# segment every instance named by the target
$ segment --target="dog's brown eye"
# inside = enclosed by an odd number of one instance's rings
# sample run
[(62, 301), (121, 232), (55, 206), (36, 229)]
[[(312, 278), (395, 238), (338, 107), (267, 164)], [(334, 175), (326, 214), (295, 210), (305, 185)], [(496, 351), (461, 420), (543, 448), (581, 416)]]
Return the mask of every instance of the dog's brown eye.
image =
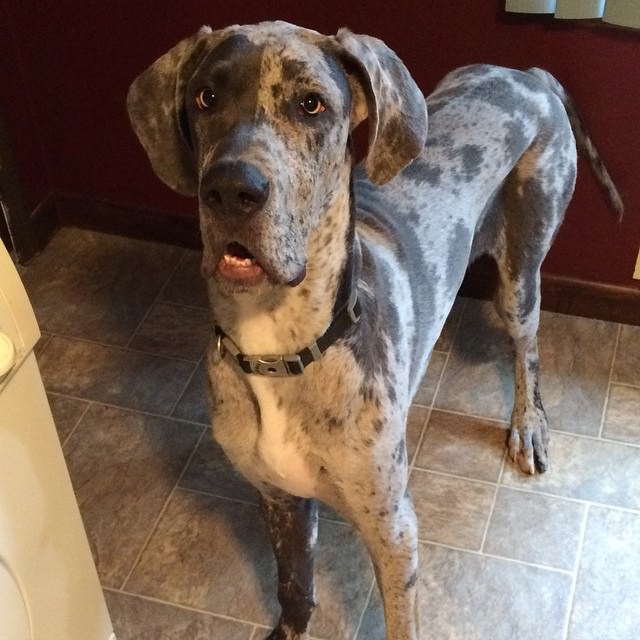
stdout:
[(207, 87), (203, 88), (197, 93), (195, 101), (199, 109), (204, 110), (208, 109), (212, 107), (215, 101), (215, 94), (211, 88)]
[(317, 115), (325, 111), (326, 108), (322, 101), (321, 97), (315, 93), (310, 93), (304, 98), (300, 104), (302, 111), (307, 114), (313, 116)]

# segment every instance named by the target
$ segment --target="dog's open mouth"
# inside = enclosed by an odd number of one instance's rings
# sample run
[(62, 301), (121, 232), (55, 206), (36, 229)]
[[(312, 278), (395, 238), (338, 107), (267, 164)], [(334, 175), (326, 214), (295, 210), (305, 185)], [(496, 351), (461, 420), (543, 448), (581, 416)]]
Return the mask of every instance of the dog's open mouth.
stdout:
[(225, 252), (219, 261), (218, 266), (219, 273), (227, 279), (243, 283), (248, 283), (260, 278), (264, 273), (263, 267), (259, 264), (251, 252), (244, 246), (236, 242), (232, 242), (227, 245)]

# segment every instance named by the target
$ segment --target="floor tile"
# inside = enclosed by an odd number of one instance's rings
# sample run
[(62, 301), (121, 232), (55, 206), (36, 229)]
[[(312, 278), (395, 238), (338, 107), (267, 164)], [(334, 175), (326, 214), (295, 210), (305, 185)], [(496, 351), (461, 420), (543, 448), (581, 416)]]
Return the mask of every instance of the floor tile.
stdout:
[(430, 470), (439, 471), (486, 481), (497, 481), (499, 476), (505, 449), (507, 435), (506, 424), (434, 410), (431, 414), (422, 445), (415, 462), (416, 466)]
[(85, 401), (49, 393), (47, 396), (59, 438), (62, 444), (76, 426), (80, 419), (87, 409), (90, 403)]
[(640, 509), (640, 450), (635, 447), (553, 432), (551, 439), (550, 452), (551, 467), (546, 473), (534, 476), (524, 475), (510, 464), (505, 467), (502, 481), (505, 485), (524, 488), (529, 490), (627, 508)]
[(480, 549), (495, 492), (493, 485), (479, 483), (460, 478), (439, 475), (414, 469), (411, 475), (409, 484), (420, 529), (419, 534), (420, 539), (475, 550)]
[(434, 404), (437, 408), (503, 420), (509, 420), (512, 408), (514, 393), (512, 354), (511, 341), (491, 303), (468, 299), (466, 304), (449, 358)]
[(212, 328), (209, 311), (205, 309), (186, 307), (160, 302), (151, 307), (150, 312), (136, 333), (130, 344), (132, 348), (159, 355), (197, 361), (201, 358), (209, 341)]
[(185, 488), (205, 492), (217, 496), (259, 504), (259, 495), (255, 488), (235, 471), (219, 445), (214, 441), (211, 431), (208, 427), (186, 471), (181, 480), (180, 485)]
[(614, 365), (612, 379), (617, 382), (633, 385), (640, 386), (640, 326), (622, 325), (621, 330), (620, 337)]
[(209, 410), (209, 394), (206, 367), (206, 356), (203, 361), (198, 365), (192, 377), (180, 398), (173, 413), (173, 417), (199, 423), (210, 425), (211, 421)]
[(276, 598), (276, 568), (259, 508), (255, 506), (177, 489), (169, 503), (155, 532), (125, 587), (128, 592), (136, 593), (252, 622), (270, 625), (277, 619), (278, 609)]
[(373, 576), (373, 570), (364, 546), (349, 527), (320, 521), (318, 545), (316, 553), (316, 567), (317, 605), (311, 620), (310, 631), (312, 636), (329, 639), (352, 638), (364, 608)]
[[(279, 610), (276, 599), (276, 573), (274, 559), (258, 507), (180, 490), (175, 493), (156, 531), (126, 587), (127, 591), (147, 595), (261, 624), (275, 624)], [(368, 559), (360, 543), (350, 529), (340, 524), (321, 522), (316, 560), (317, 592), (318, 603), (312, 621), (311, 634), (318, 637), (347, 638), (353, 632), (365, 603), (372, 574)]]
[(425, 406), (430, 406), (433, 400), (436, 390), (438, 384), (447, 359), (447, 354), (440, 352), (434, 351), (431, 357), (427, 370), (413, 399), (414, 404)]
[(176, 247), (67, 227), (63, 227), (53, 238), (44, 252), (32, 260), (25, 269), (22, 277), (41, 329), (50, 332), (112, 344), (125, 345), (176, 266), (183, 250)]
[(455, 301), (439, 337), (434, 348), (435, 351), (440, 351), (448, 353), (451, 349), (463, 310), (466, 303), (466, 298), (457, 297)]
[(564, 570), (569, 571), (574, 570), (584, 515), (586, 507), (580, 503), (503, 488), (499, 488), (483, 551), (487, 553)]
[(186, 250), (177, 268), (165, 286), (160, 296), (161, 300), (183, 305), (205, 308), (209, 308), (209, 303), (206, 288), (206, 284), (201, 272), (202, 252), (193, 250)]
[(76, 496), (91, 545), (102, 584), (116, 588), (121, 586), (185, 464), (201, 433), (201, 428), (171, 420), (92, 404), (67, 443), (65, 454)]
[(410, 409), (407, 421), (406, 443), (407, 447), (407, 453), (409, 462), (412, 460), (415, 454), (429, 413), (429, 409), (419, 406), (414, 405)]
[[(625, 442), (640, 444), (640, 387), (621, 386), (613, 384), (611, 387), (604, 421), (603, 432), (604, 437)], [(640, 456), (640, 449), (637, 454)]]
[(166, 414), (171, 411), (195, 367), (192, 363), (164, 358), (120, 348), (53, 336), (39, 360), (43, 381), (48, 391), (160, 414)]
[(640, 625), (640, 575), (638, 571), (640, 564), (640, 515), (592, 507), (588, 518), (569, 629), (568, 640), (636, 640)]
[[(598, 436), (607, 390), (618, 326), (608, 322), (553, 313), (542, 312), (539, 334), (539, 347), (541, 364), (540, 392), (552, 429)], [(597, 348), (588, 348), (587, 345), (597, 345)]]
[(212, 615), (192, 611), (116, 592), (106, 591), (105, 596), (117, 639), (122, 640), (209, 640), (216, 638), (227, 640), (250, 640), (253, 630), (253, 626), (239, 622), (219, 618)]
[[(423, 545), (421, 551), (419, 591), (425, 625), (419, 640), (562, 640), (572, 576), (561, 573), (470, 553), (431, 545)], [(384, 626), (379, 596), (374, 589), (374, 596), (363, 621), (358, 640), (384, 640)]]

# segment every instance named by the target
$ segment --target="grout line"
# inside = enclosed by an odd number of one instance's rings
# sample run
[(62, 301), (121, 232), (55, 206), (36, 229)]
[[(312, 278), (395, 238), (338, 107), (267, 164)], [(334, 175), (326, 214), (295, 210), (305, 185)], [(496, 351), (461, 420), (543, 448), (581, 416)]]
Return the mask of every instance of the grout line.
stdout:
[(573, 571), (567, 570), (545, 565), (499, 555), (481, 552), (481, 551), (438, 542), (431, 540), (419, 539), (421, 545), (437, 547), (469, 554), (483, 558), (488, 558), (501, 561), (551, 572), (559, 574), (573, 576)]
[(155, 533), (167, 509), (170, 502), (174, 496), (179, 484), (191, 463), (207, 429), (203, 428), (201, 433), (197, 439), (191, 452), (184, 464), (182, 469), (173, 487), (169, 492), (165, 501), (147, 535), (129, 570), (122, 583), (122, 588), (124, 588), (131, 577), (143, 554), (147, 548), (151, 539)]
[(169, 282), (175, 275), (185, 259), (186, 252), (182, 250), (181, 254), (174, 267), (160, 288), (157, 294), (150, 304), (145, 313), (131, 334), (125, 346), (130, 348), (131, 344), (159, 301), (162, 294), (167, 287)]
[(467, 481), (468, 482), (482, 485), (494, 487), (498, 484), (497, 480), (492, 481), (466, 476), (464, 476), (444, 471), (415, 467), (414, 470), (420, 473), (431, 474), (437, 476)]
[[(178, 356), (160, 354), (128, 346), (129, 342), (125, 345), (107, 342), (102, 342), (88, 338), (75, 336), (62, 333), (58, 333), (48, 332), (52, 338), (60, 338), (66, 340), (78, 342), (122, 351), (130, 353), (142, 354), (153, 357), (163, 359), (181, 362), (191, 364), (196, 364), (200, 360), (202, 356), (197, 360), (182, 358)], [(45, 348), (52, 342), (50, 338)]]
[(626, 507), (585, 499), (561, 495), (543, 491), (504, 484), (500, 485), (507, 489), (531, 495), (540, 496), (582, 505), (589, 507), (597, 507), (635, 515), (640, 515), (640, 508)]
[(500, 487), (499, 481), (502, 475), (505, 466), (506, 456), (506, 452), (503, 452), (503, 456), (500, 471), (498, 475), (498, 480), (495, 484), (495, 488), (494, 493), (487, 518), (484, 529), (480, 547), (480, 552), (485, 554), (485, 546), (491, 522), (497, 501), (497, 498)]
[(606, 392), (603, 405), (598, 433), (598, 437), (602, 438), (604, 430), (605, 422), (611, 390), (613, 374), (617, 357), (622, 329), (622, 325), (618, 324), (615, 343), (611, 360), (607, 382)]
[(568, 596), (568, 603), (564, 627), (563, 639), (567, 640), (568, 638), (571, 616), (573, 611), (579, 571), (586, 532), (588, 518), (591, 506), (587, 505), (584, 511), (579, 539), (576, 551), (576, 556), (572, 573), (572, 580)]
[[(70, 440), (77, 430), (80, 424), (81, 423), (91, 407), (93, 403), (90, 401), (85, 400), (86, 404), (84, 409), (76, 422), (64, 440), (61, 444), (63, 451), (65, 451), (67, 445)], [(59, 394), (51, 393), (52, 396), (56, 395), (59, 397), (66, 397)]]
[[(172, 417), (190, 385), (194, 379), (199, 368), (207, 356), (207, 349), (205, 351), (195, 365), (190, 375), (187, 379), (168, 413)], [(207, 389), (204, 393), (208, 402), (209, 395), (209, 391)], [(205, 366), (205, 373), (208, 377), (208, 373)]]
[(375, 587), (376, 581), (375, 575), (371, 580), (371, 584), (361, 613), (356, 628), (352, 637), (352, 640), (358, 640), (358, 636), (367, 610), (369, 606), (373, 591)]
[(140, 599), (149, 602), (168, 606), (194, 613), (203, 614), (212, 617), (252, 626), (257, 628), (263, 626), (259, 623), (252, 621), (212, 611), (206, 609), (174, 602), (156, 597), (138, 593), (123, 588), (103, 587), (103, 591), (107, 591), (113, 593)]

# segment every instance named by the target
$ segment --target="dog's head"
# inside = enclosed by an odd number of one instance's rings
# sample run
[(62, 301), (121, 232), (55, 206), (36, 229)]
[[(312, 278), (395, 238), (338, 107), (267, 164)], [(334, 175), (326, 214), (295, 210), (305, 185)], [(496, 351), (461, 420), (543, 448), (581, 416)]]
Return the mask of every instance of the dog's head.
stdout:
[(379, 40), (342, 30), (333, 38), (281, 22), (245, 26), (233, 26), (216, 32), (206, 28), (179, 43), (138, 77), (131, 86), (127, 103), (132, 124), (158, 176), (178, 193), (198, 197), (204, 248), (203, 272), (231, 291), (247, 290), (262, 282), (266, 286), (296, 285), (304, 278), (309, 235), (348, 187), (350, 164), (349, 134), (360, 121), (369, 118), (369, 145), (365, 166), (372, 181), (381, 184), (389, 180), (420, 153), (426, 139), (427, 119), (424, 98), (401, 61)]

